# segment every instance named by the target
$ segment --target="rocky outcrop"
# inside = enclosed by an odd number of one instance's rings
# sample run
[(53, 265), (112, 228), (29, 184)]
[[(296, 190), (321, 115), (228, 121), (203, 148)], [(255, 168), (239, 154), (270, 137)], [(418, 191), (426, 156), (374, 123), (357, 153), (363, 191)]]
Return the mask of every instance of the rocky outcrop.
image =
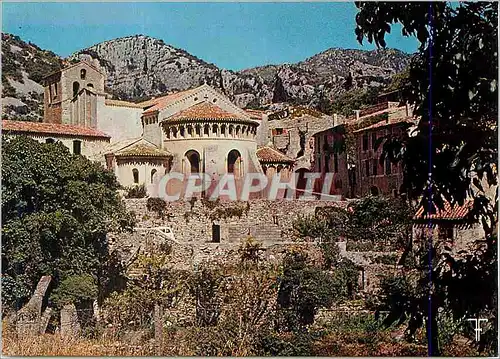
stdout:
[(166, 44), (161, 40), (141, 35), (135, 35), (101, 43), (73, 54), (72, 59), (88, 56), (97, 59), (107, 74), (107, 87), (117, 98), (125, 100), (137, 100), (167, 92), (187, 89), (206, 83), (219, 89), (224, 93), (238, 106), (258, 108), (276, 102), (287, 102), (317, 106), (321, 98), (331, 101), (341, 92), (354, 88), (386, 85), (392, 75), (404, 69), (409, 61), (409, 56), (397, 50), (378, 50), (374, 51), (331, 49), (296, 64), (270, 65), (236, 72), (218, 68), (182, 50)]
[[(342, 93), (350, 89), (385, 86), (391, 77), (402, 70), (409, 64), (409, 56), (397, 50), (377, 50), (373, 51), (330, 49), (296, 64), (268, 65), (236, 72), (219, 68), (213, 64), (208, 63), (185, 51), (166, 44), (161, 40), (142, 35), (136, 35), (103, 42), (79, 51), (68, 58), (68, 62), (83, 58), (92, 60), (107, 74), (106, 91), (121, 100), (139, 101), (170, 92), (188, 89), (206, 83), (219, 89), (239, 107), (262, 108), (272, 103), (283, 102), (306, 105), (322, 109)], [(26, 43), (14, 35), (2, 34), (2, 96), (4, 100), (4, 116), (38, 121), (42, 119), (43, 101), (42, 88), (39, 83), (43, 77), (62, 66), (64, 60), (49, 51), (45, 51), (30, 43)]]

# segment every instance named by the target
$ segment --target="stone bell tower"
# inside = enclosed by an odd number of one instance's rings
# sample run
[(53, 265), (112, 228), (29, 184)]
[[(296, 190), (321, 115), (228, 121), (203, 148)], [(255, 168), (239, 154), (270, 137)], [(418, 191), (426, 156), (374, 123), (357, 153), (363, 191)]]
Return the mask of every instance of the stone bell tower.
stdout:
[(86, 127), (97, 128), (97, 98), (104, 95), (104, 84), (105, 76), (100, 70), (90, 63), (86, 61), (80, 61), (45, 77), (43, 82), (44, 86), (44, 122), (76, 125)]

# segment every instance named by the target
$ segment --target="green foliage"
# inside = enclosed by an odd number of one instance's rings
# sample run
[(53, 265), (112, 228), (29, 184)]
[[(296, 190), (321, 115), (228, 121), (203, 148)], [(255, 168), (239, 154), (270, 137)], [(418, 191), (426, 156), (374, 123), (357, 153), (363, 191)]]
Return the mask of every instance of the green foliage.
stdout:
[(353, 202), (349, 206), (350, 215), (348, 225), (347, 234), (348, 240), (363, 241), (370, 241), (375, 244), (393, 244), (401, 248), (407, 241), (412, 222), (412, 218), (414, 211), (405, 201), (400, 198), (385, 198), (378, 196), (370, 196), (358, 201)]
[(360, 241), (350, 240), (346, 242), (346, 251), (355, 252), (366, 252), (373, 251), (376, 249), (374, 244), (371, 242), (366, 242)]
[(307, 238), (307, 237), (315, 239), (318, 238), (330, 238), (331, 232), (327, 222), (323, 220), (318, 219), (315, 215), (300, 215), (293, 221), (293, 229), (300, 238)]
[(155, 304), (159, 304), (168, 309), (175, 300), (184, 296), (186, 292), (186, 285), (188, 276), (185, 272), (174, 269), (169, 265), (169, 259), (167, 255), (159, 254), (139, 255), (135, 264), (135, 268), (139, 275), (130, 279), (127, 284), (126, 288), (121, 292), (113, 292), (106, 300), (104, 304), (104, 308), (108, 314), (108, 320), (119, 326), (131, 325), (137, 327), (148, 327), (152, 323), (151, 319)]
[(268, 333), (267, 335), (263, 335), (260, 343), (260, 347), (262, 351), (262, 355), (269, 356), (282, 356), (286, 357), (299, 356), (311, 356), (313, 351), (313, 345), (315, 341), (321, 338), (322, 333), (318, 332), (300, 331), (301, 332), (287, 333)]
[(256, 241), (253, 237), (249, 237), (244, 241), (242, 242), (238, 251), (240, 258), (242, 262), (249, 262), (258, 263), (261, 259), (260, 252), (264, 250), (261, 243)]
[(377, 263), (389, 265), (393, 265), (397, 264), (398, 260), (398, 256), (395, 254), (386, 254), (388, 255), (383, 255), (375, 257), (373, 261), (375, 263)]
[(283, 263), (283, 274), (279, 281), (278, 304), (281, 315), (281, 321), (278, 325), (280, 330), (291, 331), (296, 331), (304, 327), (313, 323), (318, 309), (331, 306), (333, 304), (336, 294), (335, 289), (337, 289), (333, 278), (330, 274), (318, 268), (312, 266), (307, 263), (307, 254), (300, 251), (289, 251), (285, 256)]
[(376, 103), (378, 94), (380, 93), (380, 88), (376, 87), (370, 87), (367, 89), (356, 89), (345, 92), (332, 101), (332, 105), (330, 109), (330, 113), (336, 113), (348, 117), (354, 116), (354, 110), (358, 110), (368, 106)]
[(220, 299), (223, 280), (223, 276), (219, 268), (202, 265), (190, 278), (188, 284), (189, 293), (195, 298), (196, 304), (196, 321), (197, 325), (202, 327), (207, 326), (213, 326), (217, 324), (220, 314)]
[(359, 269), (353, 262), (347, 259), (343, 259), (337, 263), (333, 272), (333, 280), (335, 291), (336, 299), (339, 300), (353, 299), (358, 290), (359, 285), (358, 284)]
[(167, 206), (166, 202), (162, 198), (156, 197), (152, 197), (148, 198), (146, 206), (148, 211), (152, 211), (157, 213), (158, 217), (159, 217), (164, 220), (165, 212)]
[(241, 218), (245, 213), (247, 216), (250, 206), (248, 202), (244, 203), (246, 204), (240, 203), (234, 203), (230, 206), (224, 207), (217, 207), (210, 213), (209, 218), (211, 220), (218, 220), (230, 218), (234, 217)]
[[(114, 174), (81, 156), (72, 155), (62, 143), (42, 144), (32, 139), (22, 136), (11, 138), (4, 136), (2, 142), (2, 274), (8, 284), (3, 293), (4, 306), (20, 306), (29, 298), (25, 289), (33, 290), (42, 275), (52, 275), (55, 287), (63, 280), (71, 276), (89, 274), (97, 275), (99, 282), (103, 281), (105, 263), (110, 259), (106, 237), (107, 232), (133, 228), (133, 218), (126, 210), (116, 191), (119, 185)], [(12, 288), (13, 293), (5, 292), (6, 288)]]
[(140, 184), (142, 185), (135, 185), (127, 187), (126, 190), (125, 198), (129, 199), (130, 198), (144, 198), (148, 195), (147, 194), (146, 188), (144, 184)]
[[(399, 248), (406, 245), (411, 226), (411, 219), (414, 212), (410, 206), (400, 198), (386, 198), (379, 196), (374, 196), (361, 199), (350, 203), (347, 210), (337, 207), (326, 207), (317, 211), (316, 215), (300, 216), (293, 222), (293, 229), (298, 237), (320, 239), (322, 243), (337, 242), (347, 237), (348, 250), (373, 250), (376, 246), (381, 247), (389, 245)], [(372, 247), (365, 249), (365, 244), (358, 245), (353, 242), (372, 242)]]
[(61, 281), (59, 286), (51, 295), (51, 300), (56, 306), (60, 307), (66, 304), (75, 303), (96, 299), (98, 294), (98, 289), (96, 281), (90, 274), (79, 275), (71, 276)]
[[(393, 161), (401, 161), (404, 169), (404, 185), (411, 199), (418, 200), (426, 211), (431, 207), (443, 208), (445, 202), (463, 204), (469, 197), (475, 201), (469, 216), (471, 221), (481, 221), (485, 234), (485, 239), (477, 238), (476, 248), (459, 258), (437, 246), (428, 253), (423, 249), (419, 249), (419, 260), (433, 261), (432, 272), (425, 275), (424, 268), (420, 267), (421, 280), (417, 283), (422, 289), (429, 286), (428, 278), (432, 278), (433, 292), (431, 314), (423, 296), (416, 296), (407, 312), (410, 317), (410, 331), (428, 322), (432, 335), (429, 339), (434, 355), (440, 355), (437, 319), (435, 315), (438, 306), (451, 310), (455, 318), (467, 317), (471, 318), (486, 317), (496, 322), (497, 314), (497, 287), (491, 274), (497, 271), (497, 198), (488, 195), (484, 184), (497, 190), (498, 136), (497, 120), (498, 112), (498, 41), (497, 36), (498, 8), (496, 3), (480, 2), (465, 2), (454, 6), (450, 2), (420, 3), (358, 3), (356, 36), (361, 43), (365, 38), (379, 46), (385, 47), (385, 35), (390, 32), (392, 24), (399, 23), (405, 36), (417, 36), (420, 46), (410, 66), (408, 90), (404, 94), (406, 100), (415, 105), (415, 112), (420, 118), (416, 132), (401, 139), (389, 139), (384, 144), (384, 153)], [(498, 329), (495, 325), (480, 338), (479, 349), (496, 352)], [(432, 164), (432, 177), (428, 174)], [(430, 315), (429, 321), (422, 319)]]

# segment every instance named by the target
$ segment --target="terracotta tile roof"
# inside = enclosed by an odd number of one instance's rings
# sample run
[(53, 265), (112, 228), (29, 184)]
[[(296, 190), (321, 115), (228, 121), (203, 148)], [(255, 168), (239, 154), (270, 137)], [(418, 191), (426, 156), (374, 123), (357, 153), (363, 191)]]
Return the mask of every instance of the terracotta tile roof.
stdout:
[(187, 90), (178, 92), (161, 97), (142, 102), (138, 104), (147, 109), (144, 113), (145, 115), (153, 113), (162, 109), (174, 102), (183, 96), (188, 95), (195, 92), (199, 88), (197, 88)]
[(160, 149), (154, 144), (141, 137), (133, 139), (123, 140), (109, 146), (105, 154), (113, 154), (118, 157), (171, 157), (171, 155), (168, 151)]
[(410, 124), (415, 122), (415, 118), (413, 117), (406, 117), (402, 118), (399, 118), (387, 120), (382, 120), (376, 123), (366, 127), (364, 127), (352, 132), (356, 133), (360, 132), (377, 128), (381, 128), (386, 126), (393, 125), (400, 123), (406, 123)]
[(420, 209), (415, 213), (414, 219), (419, 220), (433, 219), (438, 220), (457, 220), (464, 219), (471, 209), (473, 205), (473, 201), (469, 200), (461, 206), (456, 203), (453, 207), (449, 202), (445, 202), (443, 210), (436, 209), (436, 214), (429, 214), (424, 215), (424, 207), (420, 207)]
[(118, 157), (170, 157), (172, 156), (169, 152), (147, 144), (145, 143), (138, 143), (123, 150), (114, 154)]
[(106, 99), (105, 101), (105, 105), (110, 106), (125, 107), (138, 108), (142, 108), (144, 107), (140, 104), (130, 102), (126, 101), (109, 99)]
[(260, 162), (269, 163), (291, 163), (295, 162), (294, 160), (279, 151), (268, 146), (265, 146), (258, 149), (257, 149), (256, 153), (258, 158)]
[(218, 106), (208, 102), (201, 102), (190, 107), (175, 114), (168, 118), (169, 121), (172, 121), (186, 119), (242, 119), (238, 114), (228, 112), (219, 107)]
[(85, 137), (110, 138), (110, 136), (94, 128), (63, 124), (46, 123), (22, 121), (2, 120), (2, 131), (18, 133), (48, 135), (62, 135), (80, 137)]
[(266, 113), (264, 111), (249, 109), (245, 109), (247, 110), (243, 110), (251, 117), (249, 118), (261, 120), (262, 119), (262, 115)]

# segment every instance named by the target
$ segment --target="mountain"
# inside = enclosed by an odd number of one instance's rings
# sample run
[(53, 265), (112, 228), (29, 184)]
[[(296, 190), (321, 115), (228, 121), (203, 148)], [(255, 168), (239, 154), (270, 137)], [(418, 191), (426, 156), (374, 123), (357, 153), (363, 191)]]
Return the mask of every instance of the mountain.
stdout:
[[(205, 83), (220, 89), (239, 107), (260, 108), (274, 102), (287, 102), (318, 107), (325, 101), (329, 103), (346, 91), (371, 87), (382, 87), (388, 84), (393, 75), (403, 70), (409, 62), (411, 56), (394, 49), (369, 51), (332, 48), (295, 64), (268, 65), (239, 71), (221, 69), (196, 57), (185, 51), (166, 44), (161, 40), (142, 35), (135, 35), (100, 43), (71, 55), (66, 61), (89, 58), (96, 59), (107, 76), (106, 90), (117, 99), (137, 101), (169, 92), (187, 89)], [(40, 102), (42, 90), (39, 84), (41, 77), (59, 68), (63, 65), (63, 60), (51, 52), (42, 50), (32, 44), (26, 44), (14, 35), (2, 34), (2, 65), (9, 70), (2, 76), (4, 104), (20, 117), (40, 118)]]
[(3, 118), (14, 119), (22, 119), (36, 121), (40, 121), (43, 117), (43, 87), (40, 83), (44, 76), (61, 68), (63, 62), (61, 58), (52, 52), (43, 50), (31, 43), (26, 43), (16, 36), (2, 33), (1, 57), (2, 61), (2, 105), (3, 109), (2, 114)]

